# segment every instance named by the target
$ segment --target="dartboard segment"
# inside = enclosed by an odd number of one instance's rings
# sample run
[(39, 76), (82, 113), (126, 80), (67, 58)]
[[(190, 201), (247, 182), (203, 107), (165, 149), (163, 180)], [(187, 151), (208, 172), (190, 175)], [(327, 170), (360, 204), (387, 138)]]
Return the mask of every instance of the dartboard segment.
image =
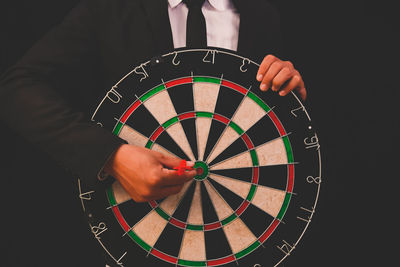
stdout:
[[(162, 90), (155, 93), (155, 95), (149, 97), (143, 104), (150, 112), (158, 122), (161, 126), (172, 118), (178, 117), (167, 91), (166, 90)], [(192, 151), (181, 124), (180, 123), (176, 123), (167, 128), (166, 130), (171, 137), (176, 142), (189, 158), (190, 160), (194, 161), (195, 159)]]
[[(253, 195), (251, 197), (251, 203), (259, 208), (273, 217), (277, 217), (278, 214), (284, 202), (285, 197), (286, 193), (285, 191), (267, 187), (259, 185), (255, 187)], [(231, 178), (213, 174), (209, 177), (236, 194), (244, 199), (247, 199), (252, 185), (252, 183), (245, 182)]]
[[(178, 116), (180, 122), (184, 130), (186, 136), (190, 145), (195, 158), (198, 158), (198, 154), (196, 128), (195, 120), (191, 119), (190, 112), (193, 112), (194, 108), (193, 96), (192, 83), (181, 83), (175, 82), (178, 84), (169, 88), (167, 90)], [(185, 78), (180, 80), (185, 81)]]
[[(145, 147), (146, 146), (148, 142), (148, 138), (143, 135), (137, 131), (133, 129), (127, 125), (122, 125), (120, 129), (118, 129), (119, 138), (120, 137), (128, 142), (129, 144), (141, 147)], [(178, 156), (169, 151), (160, 145), (158, 144), (153, 144), (152, 149), (152, 150), (157, 151), (165, 155), (178, 158)]]
[[(207, 112), (213, 115), (215, 107), (219, 92), (220, 84), (214, 80), (210, 79), (203, 82), (197, 82), (193, 84), (193, 89), (194, 107), (196, 112)], [(207, 117), (198, 116), (196, 119), (196, 126), (198, 145), (198, 160), (203, 160), (209, 134), (212, 120)]]
[(216, 170), (236, 168), (244, 168), (254, 166), (260, 166), (279, 165), (284, 164), (293, 163), (293, 157), (291, 151), (291, 147), (287, 135), (270, 141), (266, 143), (255, 148), (255, 150), (247, 151), (228, 159), (211, 166), (210, 165), (210, 170)]
[(185, 263), (190, 266), (206, 266), (207, 255), (206, 254), (206, 248), (204, 232), (201, 231), (185, 230), (179, 254), (179, 258)]
[(295, 249), (314, 215), (321, 182), (321, 166), (319, 141), (306, 108), (294, 93), (282, 98), (274, 91), (261, 92), (255, 77), (258, 65), (249, 59), (228, 51), (212, 49), (183, 49), (156, 57), (135, 67), (109, 90), (93, 114), (92, 120), (131, 144), (160, 152), (166, 155), (194, 161), (199, 172), (193, 181), (186, 183), (180, 193), (158, 200), (154, 200), (147, 203), (135, 203), (122, 186), (111, 177), (93, 187), (80, 184), (79, 191), (83, 209), (88, 219), (91, 231), (112, 261), (109, 265), (124, 266), (136, 265), (152, 267), (195, 266), (277, 266)]
[[(215, 108), (214, 113), (222, 117), (216, 117), (225, 124), (222, 131), (213, 129), (214, 127), (218, 129), (218, 123), (213, 122), (211, 129), (213, 134), (209, 136), (207, 145), (204, 160), (211, 161), (207, 159), (218, 141), (226, 126), (229, 122), (229, 120), (234, 114), (236, 109), (239, 105), (244, 97), (243, 93), (233, 90), (222, 85), (223, 81), (221, 81), (221, 85), (217, 101)], [(227, 102), (230, 105), (226, 105)]]
[(257, 122), (267, 114), (270, 109), (266, 105), (260, 106), (255, 99), (256, 99), (252, 93), (250, 92), (248, 97), (245, 97), (237, 109), (231, 121), (231, 125), (237, 125), (240, 130), (232, 128), (236, 126), (227, 128), (223, 134), (218, 141), (208, 159), (210, 162), (214, 159), (238, 138), (239, 138), (241, 133), (245, 132), (253, 126)]
[(203, 225), (204, 223), (202, 210), (201, 191), (201, 187), (200, 182), (196, 182), (196, 185), (191, 204), (190, 210), (188, 216), (187, 221), (189, 224), (198, 225)]
[[(181, 201), (185, 195), (187, 191), (193, 182), (191, 181), (187, 183), (185, 183), (185, 184), (180, 192), (177, 194), (172, 195), (168, 197), (163, 201), (162, 201), (157, 210), (161, 214), (166, 213), (168, 217), (172, 216), (179, 205)], [(158, 210), (163, 210), (161, 211)]]

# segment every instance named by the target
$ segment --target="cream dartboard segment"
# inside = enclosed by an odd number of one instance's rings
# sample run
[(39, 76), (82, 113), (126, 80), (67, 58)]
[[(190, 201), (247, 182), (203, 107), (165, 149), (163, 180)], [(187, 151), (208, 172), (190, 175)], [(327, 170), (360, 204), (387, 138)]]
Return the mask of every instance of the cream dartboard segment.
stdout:
[(129, 143), (186, 160), (194, 161), (198, 173), (178, 194), (145, 203), (135, 203), (116, 180), (111, 177), (93, 186), (88, 186), (78, 180), (82, 206), (93, 234), (115, 266), (154, 266), (161, 267), (184, 266), (264, 266), (277, 266), (296, 248), (314, 216), (321, 184), (321, 153), (318, 137), (305, 106), (293, 92), (284, 98), (272, 91), (262, 92), (255, 78), (258, 68), (258, 64), (231, 51), (216, 49), (181, 49), (154, 58), (134, 68), (109, 90), (93, 114), (92, 120)]

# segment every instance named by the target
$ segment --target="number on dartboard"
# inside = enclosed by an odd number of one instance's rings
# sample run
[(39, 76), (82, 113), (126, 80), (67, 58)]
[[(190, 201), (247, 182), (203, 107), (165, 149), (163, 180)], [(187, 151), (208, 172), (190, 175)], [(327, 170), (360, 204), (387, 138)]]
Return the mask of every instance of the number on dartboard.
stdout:
[(321, 177), (306, 176), (308, 177), (306, 179), (308, 183), (314, 183), (318, 185), (322, 182)]
[(321, 149), (320, 148), (320, 146), (318, 138), (316, 134), (315, 134), (311, 137), (304, 138), (304, 144), (306, 145), (306, 149), (315, 148), (317, 150)]
[(103, 233), (108, 230), (108, 229), (105, 223), (104, 222), (100, 222), (97, 226), (92, 226), (91, 229), (92, 232), (95, 236), (97, 238)]
[(288, 256), (295, 247), (289, 244), (287, 241), (283, 240), (282, 241), (283, 244), (277, 246), (278, 249), (286, 255)]
[(242, 64), (239, 69), (240, 69), (241, 72), (247, 72), (247, 67), (246, 69), (245, 65), (249, 65), (251, 63), (249, 59), (245, 58), (244, 60), (243, 58)]
[(283, 98), (271, 90), (262, 93), (255, 78), (258, 65), (249, 58), (236, 55), (233, 51), (210, 49), (176, 50), (164, 55), (155, 57), (127, 71), (125, 76), (107, 92), (92, 116), (92, 121), (97, 122), (129, 144), (153, 150), (168, 156), (194, 161), (198, 173), (193, 180), (186, 183), (178, 194), (145, 203), (135, 203), (121, 184), (111, 177), (92, 185), (82, 184), (79, 195), (93, 235), (116, 266), (177, 267), (215, 266), (230, 267), (269, 267), (279, 265), (295, 248), (314, 215), (321, 182), (320, 155), (320, 145), (307, 110), (293, 93)]
[(177, 58), (178, 53), (176, 52), (175, 51), (173, 59), (171, 60), (173, 61), (171, 61), (174, 66), (178, 66), (180, 63), (179, 59), (178, 61)]
[(139, 75), (140, 77), (141, 75), (140, 82), (142, 82), (145, 78), (146, 80), (149, 76), (145, 68), (144, 68), (146, 64), (141, 64), (141, 65), (137, 67), (133, 70), (135, 74)]
[(90, 201), (92, 199), (92, 195), (95, 191), (93, 190), (85, 192), (82, 192), (82, 187), (80, 179), (78, 179), (79, 198), (82, 200), (85, 200)]
[(208, 50), (203, 58), (203, 62), (208, 63), (214, 64), (215, 62), (215, 56), (217, 52), (216, 50)]
[[(310, 222), (313, 215), (315, 211), (314, 208), (309, 209), (302, 207), (300, 207), (301, 211), (307, 215), (305, 216), (297, 216), (296, 218), (307, 223), (309, 223)], [(305, 217), (307, 218), (304, 218)]]
[(84, 200), (88, 200), (88, 201), (92, 199), (92, 198), (91, 194), (95, 192), (95, 190), (94, 192), (93, 190), (88, 192), (82, 193), (79, 194), (80, 199)]
[(112, 103), (117, 104), (119, 103), (122, 97), (122, 95), (118, 93), (117, 88), (116, 86), (113, 86), (110, 91), (107, 92), (106, 96)]
[(294, 117), (298, 117), (297, 113), (298, 114), (300, 110), (304, 112), (305, 110), (304, 106), (302, 104), (300, 107), (293, 109), (290, 111), (291, 113)]

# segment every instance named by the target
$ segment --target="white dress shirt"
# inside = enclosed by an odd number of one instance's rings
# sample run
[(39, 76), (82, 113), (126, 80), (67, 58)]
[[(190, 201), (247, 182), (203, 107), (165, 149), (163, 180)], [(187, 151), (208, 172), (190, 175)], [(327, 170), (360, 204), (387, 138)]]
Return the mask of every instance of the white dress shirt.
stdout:
[[(224, 48), (236, 51), (238, 44), (239, 26), (240, 18), (238, 13), (231, 0), (206, 0), (202, 8), (202, 11), (206, 21), (207, 37), (207, 45), (211, 46)], [(183, 2), (182, 0), (168, 0), (169, 4), (168, 10), (173, 40), (174, 48), (186, 47), (186, 25), (188, 10), (187, 6)]]

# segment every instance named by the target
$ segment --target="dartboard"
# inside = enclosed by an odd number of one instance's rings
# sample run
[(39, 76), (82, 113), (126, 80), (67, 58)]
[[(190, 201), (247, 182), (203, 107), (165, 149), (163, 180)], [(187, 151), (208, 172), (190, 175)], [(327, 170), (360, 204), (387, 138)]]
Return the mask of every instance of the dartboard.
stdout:
[(259, 65), (251, 60), (231, 51), (210, 48), (204, 49), (176, 50), (136, 66), (109, 90), (93, 114), (92, 120), (129, 143), (183, 159), (193, 161), (198, 172), (194, 179), (186, 183), (179, 193), (165, 198), (143, 203), (134, 202), (119, 183), (111, 177), (90, 187), (78, 180), (82, 206), (89, 223), (90, 230), (116, 266), (230, 266), (261, 267), (278, 265), (295, 249), (313, 217), (321, 184), (321, 166), (319, 141), (306, 108), (294, 93), (283, 97), (272, 91), (262, 92), (255, 78)]

